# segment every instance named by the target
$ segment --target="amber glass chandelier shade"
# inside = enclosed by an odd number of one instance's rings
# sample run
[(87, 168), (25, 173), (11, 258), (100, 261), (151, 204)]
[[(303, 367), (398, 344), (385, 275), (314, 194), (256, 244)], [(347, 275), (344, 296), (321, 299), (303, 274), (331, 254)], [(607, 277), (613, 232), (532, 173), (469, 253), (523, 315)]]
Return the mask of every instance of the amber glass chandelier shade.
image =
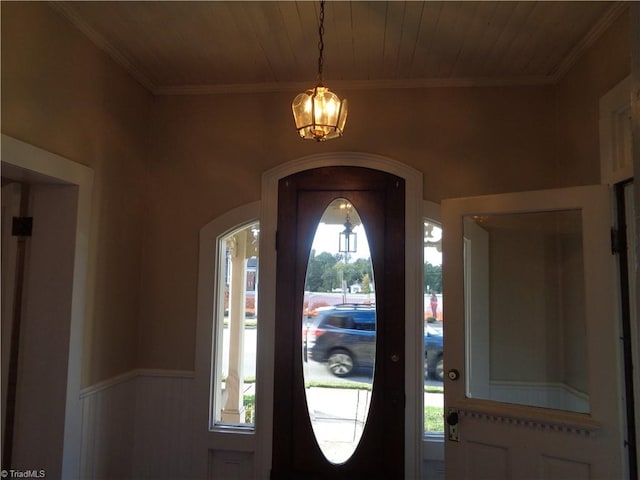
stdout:
[(346, 99), (342, 100), (334, 93), (324, 86), (319, 85), (296, 96), (292, 103), (292, 108), (297, 130), (301, 138), (322, 141), (342, 136), (346, 121), (348, 111)]

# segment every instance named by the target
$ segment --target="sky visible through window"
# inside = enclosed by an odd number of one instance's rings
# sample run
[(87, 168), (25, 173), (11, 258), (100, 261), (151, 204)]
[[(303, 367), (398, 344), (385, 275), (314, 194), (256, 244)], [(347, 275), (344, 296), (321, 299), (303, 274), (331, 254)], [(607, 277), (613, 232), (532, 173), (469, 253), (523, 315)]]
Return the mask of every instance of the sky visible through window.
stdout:
[[(312, 249), (318, 254), (324, 252), (334, 254), (338, 253), (338, 243), (339, 233), (344, 230), (344, 225), (332, 225), (320, 223), (313, 242)], [(350, 255), (350, 259), (369, 258), (370, 254), (369, 246), (362, 225), (354, 226), (354, 231), (357, 235), (357, 251)], [(424, 250), (424, 257), (425, 261), (433, 265), (442, 265), (442, 253), (437, 251), (437, 249), (432, 247), (426, 247)]]

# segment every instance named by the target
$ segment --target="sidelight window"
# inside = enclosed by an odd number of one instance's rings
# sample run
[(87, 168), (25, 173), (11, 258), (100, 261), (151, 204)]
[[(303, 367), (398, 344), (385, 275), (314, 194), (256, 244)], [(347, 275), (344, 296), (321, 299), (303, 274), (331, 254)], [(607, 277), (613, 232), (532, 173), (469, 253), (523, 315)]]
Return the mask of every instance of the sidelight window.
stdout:
[(212, 419), (215, 427), (230, 427), (253, 428), (255, 413), (255, 392), (257, 329), (258, 323), (257, 308), (259, 222), (242, 226), (218, 238), (217, 245), (216, 280), (216, 295), (214, 315), (214, 364), (212, 387)]
[(443, 311), (442, 270), (442, 230), (440, 225), (430, 220), (425, 219), (423, 223), (424, 233), (423, 317), (424, 325), (424, 433), (428, 435), (442, 434), (444, 430), (443, 411), (444, 388), (443, 383), (443, 367), (444, 347), (443, 324), (444, 320)]

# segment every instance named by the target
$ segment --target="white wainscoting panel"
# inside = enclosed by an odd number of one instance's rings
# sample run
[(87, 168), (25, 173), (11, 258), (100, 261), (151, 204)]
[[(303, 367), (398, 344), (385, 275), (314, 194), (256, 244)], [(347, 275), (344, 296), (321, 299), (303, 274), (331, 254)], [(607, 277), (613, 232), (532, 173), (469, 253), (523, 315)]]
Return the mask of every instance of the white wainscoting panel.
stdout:
[(80, 471), (80, 478), (86, 479), (103, 480), (127, 479), (131, 478), (134, 444), (134, 406), (136, 390), (136, 379), (134, 373), (130, 372), (88, 388), (81, 391), (82, 415), (82, 445)]
[(174, 480), (193, 478), (192, 466), (192, 438), (193, 372), (144, 370), (135, 370), (83, 390), (81, 394), (83, 422), (82, 429), (81, 478), (99, 480), (135, 479)]
[(254, 478), (254, 451), (246, 445), (254, 445), (254, 439), (241, 433), (236, 437), (227, 437), (223, 448), (207, 448), (203, 445), (194, 445), (194, 417), (194, 373), (186, 371), (148, 370), (138, 369), (82, 390), (81, 396), (83, 419), (82, 434), (81, 479), (116, 480), (122, 479), (177, 480), (195, 479), (197, 475), (193, 466), (200, 460), (193, 456), (209, 453), (208, 464), (208, 477), (218, 480), (249, 480)]
[(135, 404), (135, 445), (133, 459), (133, 479), (171, 480), (188, 479), (193, 478), (192, 467), (193, 463), (192, 454), (200, 449), (193, 448), (193, 393), (194, 376), (193, 372), (152, 371), (140, 370), (137, 376), (137, 394)]
[(228, 451), (222, 450), (212, 450), (209, 454), (209, 465), (208, 480), (249, 480), (253, 478), (254, 472), (253, 458), (254, 454), (250, 452)]

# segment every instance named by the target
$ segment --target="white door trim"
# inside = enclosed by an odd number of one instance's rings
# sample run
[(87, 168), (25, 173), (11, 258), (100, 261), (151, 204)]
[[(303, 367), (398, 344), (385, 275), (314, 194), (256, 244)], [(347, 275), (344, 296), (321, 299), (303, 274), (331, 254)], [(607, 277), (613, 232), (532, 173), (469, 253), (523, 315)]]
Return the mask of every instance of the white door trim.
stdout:
[[(232, 230), (242, 225), (259, 221), (260, 202), (256, 201), (238, 207), (219, 216), (201, 228), (199, 236), (198, 291), (195, 377), (194, 396), (194, 445), (192, 457), (194, 478), (205, 478), (209, 475), (216, 475), (207, 469), (212, 469), (210, 456), (213, 451), (224, 457), (226, 450), (231, 457), (240, 458), (241, 452), (253, 451), (255, 447), (255, 435), (246, 431), (230, 429), (225, 432), (211, 430), (212, 383), (214, 370), (217, 368), (212, 357), (214, 336), (216, 289), (218, 279), (218, 241)], [(259, 335), (262, 335), (263, 327), (260, 321)], [(260, 256), (259, 268), (262, 272), (262, 260)], [(260, 412), (264, 408), (260, 399)], [(260, 238), (260, 250), (262, 250), (262, 238)]]
[(415, 267), (423, 264), (422, 209), (422, 173), (402, 163), (377, 155), (353, 152), (339, 152), (312, 155), (288, 162), (265, 172), (262, 177), (260, 252), (259, 316), (261, 332), (257, 347), (257, 393), (263, 414), (256, 417), (257, 450), (255, 478), (269, 478), (271, 466), (273, 421), (270, 414), (273, 410), (273, 383), (274, 363), (276, 259), (275, 240), (277, 224), (278, 199), (278, 183), (280, 179), (304, 170), (330, 166), (354, 166), (374, 169), (394, 174), (404, 179), (406, 188), (405, 213), (406, 236), (405, 243), (405, 280), (406, 284), (405, 303), (406, 406), (405, 423), (405, 479), (421, 478), (422, 414), (423, 367), (422, 356), (422, 283), (423, 269)]
[(631, 76), (628, 76), (600, 98), (599, 106), (600, 114), (599, 125), (600, 147), (601, 183), (611, 185), (628, 179), (633, 178), (632, 129), (632, 111), (630, 99), (631, 84)]
[(55, 183), (77, 185), (78, 189), (77, 216), (73, 273), (72, 297), (65, 413), (62, 467), (62, 478), (69, 479), (79, 478), (80, 472), (81, 431), (82, 415), (80, 397), (82, 362), (82, 334), (88, 295), (90, 288), (88, 284), (89, 240), (91, 217), (91, 198), (93, 183), (93, 170), (89, 168), (6, 135), (2, 134), (1, 139), (2, 163), (2, 176), (8, 175), (13, 179), (30, 183)]

